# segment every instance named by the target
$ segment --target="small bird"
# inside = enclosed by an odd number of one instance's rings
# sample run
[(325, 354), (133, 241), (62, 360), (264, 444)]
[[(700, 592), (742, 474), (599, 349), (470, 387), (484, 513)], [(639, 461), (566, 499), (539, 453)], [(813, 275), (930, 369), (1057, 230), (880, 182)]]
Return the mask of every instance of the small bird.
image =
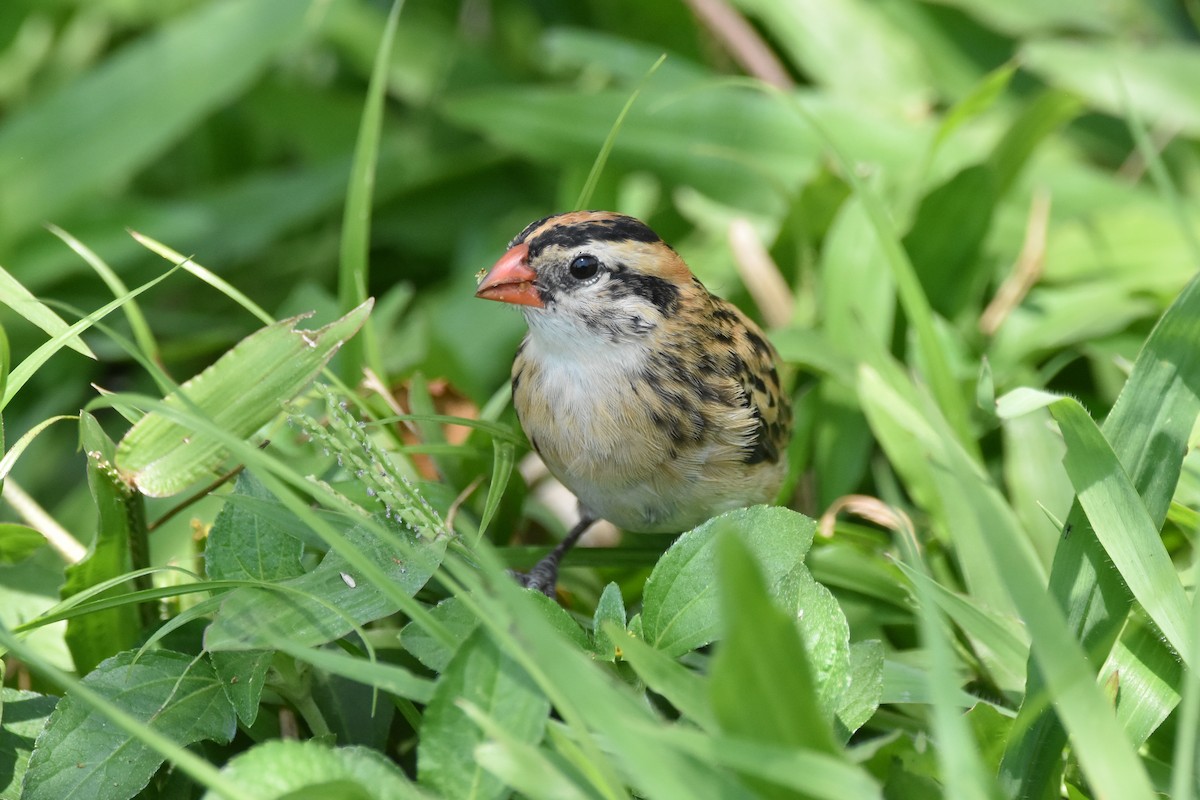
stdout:
[(521, 306), (529, 329), (516, 354), (512, 370), (513, 403), (528, 440), (553, 475), (578, 497), (581, 519), (563, 542), (522, 579), (527, 586), (553, 595), (561, 558), (596, 519), (606, 519), (621, 528), (639, 532), (679, 533), (727, 510), (772, 501), (784, 478), (793, 415), (776, 370), (777, 353), (756, 324), (730, 303), (710, 293), (669, 245), (639, 219), (611, 212), (581, 211), (550, 216), (531, 223), (509, 243), (508, 249), (480, 282), (475, 296)]

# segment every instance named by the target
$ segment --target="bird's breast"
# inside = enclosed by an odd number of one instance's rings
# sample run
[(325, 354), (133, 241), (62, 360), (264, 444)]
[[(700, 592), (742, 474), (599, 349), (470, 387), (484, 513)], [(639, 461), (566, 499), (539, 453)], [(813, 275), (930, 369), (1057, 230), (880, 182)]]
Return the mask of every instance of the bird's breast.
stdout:
[(592, 512), (627, 530), (679, 532), (721, 511), (770, 500), (781, 477), (775, 464), (747, 465), (743, 456), (754, 423), (748, 411), (732, 396), (722, 402), (689, 396), (677, 385), (654, 379), (654, 361), (635, 350), (582, 359), (558, 357), (530, 340), (515, 361), (513, 374), (514, 404), (527, 437), (552, 473)]

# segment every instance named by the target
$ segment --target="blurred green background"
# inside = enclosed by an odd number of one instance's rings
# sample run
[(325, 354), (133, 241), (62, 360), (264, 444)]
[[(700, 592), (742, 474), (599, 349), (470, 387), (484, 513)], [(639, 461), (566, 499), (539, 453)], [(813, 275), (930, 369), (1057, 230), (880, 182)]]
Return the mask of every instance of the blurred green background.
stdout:
[[(1072, 629), (1091, 647), (1090, 629), (1102, 629), (1096, 672), (1121, 680), (1118, 714), (1160, 790), (1171, 778), (1179, 681), (1126, 668), (1149, 652), (1165, 674), (1179, 665), (1137, 612), (1112, 648), (1130, 608), (1118, 573), (1046, 578), (1074, 492), (1062, 467), (1063, 439), (1045, 409), (1000, 421), (994, 397), (1021, 386), (1075, 395), (1097, 421), (1105, 418), (1154, 322), (1197, 271), (1200, 165), (1200, 0), (406, 0), (390, 65), (371, 220), (369, 292), (378, 299), (372, 319), (387, 384), (401, 394), (413, 375), (441, 381), (456, 413), (487, 402), (504, 383), (525, 322), (513, 309), (474, 299), (475, 276), (528, 221), (573, 207), (622, 110), (640, 87), (587, 206), (639, 215), (680, 251), (701, 280), (766, 323), (794, 387), (798, 431), (790, 451), (792, 507), (816, 517), (846, 494), (865, 494), (911, 513), (924, 564), (970, 622), (980, 608), (1004, 637), (956, 633), (954, 666), (965, 687), (1005, 709), (1040, 713), (1041, 694), (1024, 702), (1026, 633), (1016, 608), (1044, 585), (1097, 614), (1115, 616)], [(134, 229), (194, 258), (279, 318), (315, 309), (320, 322), (336, 316), (345, 200), (369, 79), (390, 3), (379, 0), (0, 0), (0, 266), (71, 321), (106, 304), (114, 291), (44, 224), (58, 225), (95, 250), (133, 288), (170, 267), (127, 235)], [(806, 555), (814, 576), (834, 592), (855, 640), (883, 640), (889, 670), (875, 732), (906, 732), (903, 771), (880, 749), (875, 774), (933, 775), (923, 704), (906, 693), (929, 659), (892, 531), (846, 519)], [(4, 446), (53, 415), (75, 413), (105, 390), (160, 393), (118, 339), (131, 333), (121, 313), (85, 335), (98, 360), (63, 349), (4, 408)], [(217, 290), (181, 270), (138, 298), (174, 380), (189, 378), (262, 323)], [(23, 453), (5, 485), (0, 520), (15, 520), (14, 488), (22, 487), (85, 544), (97, 525), (73, 424), (51, 426)], [(9, 626), (57, 602), (63, 561), (46, 547), (20, 563), (0, 563), (0, 617)], [(1194, 562), (1200, 471), (1194, 432), (1161, 537), (1178, 573)], [(1060, 756), (1033, 728), (1010, 740), (1009, 782), (1042, 761), (1038, 786), (1058, 796)], [(153, 537), (154, 564), (194, 556), (191, 522), (211, 523), (221, 500), (209, 496)], [(0, 305), (14, 366), (46, 340), (47, 335)], [(547, 518), (512, 484), (493, 536), (502, 541), (526, 518)], [(447, 503), (493, 463), (484, 447), (438, 487)], [(979, 748), (992, 772), (1007, 729), (974, 715)], [(1135, 444), (1172, 479), (1182, 437)], [(594, 571), (569, 570), (577, 606), (591, 605), (603, 584)], [(895, 280), (908, 260), (935, 317)], [(758, 290), (749, 265), (759, 247), (778, 286)], [(1003, 571), (983, 541), (1000, 535), (1020, 568)], [(69, 667), (59, 630), (44, 628), (37, 643)], [(956, 458), (936, 463), (927, 448), (946, 428)], [(1153, 419), (1161, 396), (1143, 387), (1141, 417)], [(616, 556), (603, 575), (638, 584)], [(117, 438), (127, 422), (108, 410), (102, 420)], [(1172, 341), (1162, 350), (1177, 355), (1198, 344)], [(151, 502), (152, 520), (177, 500)], [(621, 587), (634, 608), (642, 587)], [(934, 796), (917, 780), (908, 796)]]
[[(863, 335), (904, 356), (908, 340), (881, 257), (839, 164), (788, 98), (746, 85), (745, 75), (765, 77), (801, 102), (885, 203), (942, 325), (964, 394), (970, 394), (986, 356), (997, 391), (1025, 384), (1071, 391), (1102, 416), (1149, 326), (1195, 269), (1175, 212), (1149, 180), (1125, 121), (1142, 119), (1175, 183), (1187, 194), (1197, 185), (1200, 124), (1200, 55), (1196, 1), (888, 0), (594, 0), (583, 2), (407, 0), (392, 61), (372, 223), (370, 289), (391, 382), (421, 369), (481, 403), (504, 381), (524, 322), (509, 309), (472, 298), (473, 278), (529, 220), (571, 207), (620, 110), (661, 53), (668, 56), (631, 109), (589, 205), (641, 215), (681, 251), (707, 285), (758, 314), (738, 275), (728, 233), (734, 219), (749, 221), (795, 295), (789, 324), (772, 326), (785, 357), (805, 369)], [(367, 0), (8, 0), (0, 6), (0, 264), (71, 320), (112, 297), (83, 260), (42, 227), (52, 221), (94, 248), (133, 287), (167, 266), (126, 235), (136, 229), (192, 256), (278, 316), (315, 308), (326, 318), (334, 312), (344, 195), (368, 77), (389, 4)], [(803, 509), (817, 513), (838, 495), (870, 486), (871, 437), (850, 397), (801, 373), (800, 467), (811, 476)], [(180, 272), (141, 299), (173, 377), (189, 376), (258, 324), (226, 298)], [(52, 413), (72, 413), (96, 395), (89, 382), (114, 390), (149, 387), (139, 367), (104, 335), (89, 335), (98, 363), (64, 351), (36, 375), (5, 415), (9, 442)], [(43, 435), (12, 474), (74, 531), (90, 527), (79, 460), (66, 427)], [(980, 330), (980, 317), (1019, 261), (1024, 246), (1041, 268), (993, 327)], [(1046, 527), (1036, 503), (1062, 508), (1070, 492), (1060, 475), (1009, 488), (1032, 526)], [(2, 317), (17, 362), (45, 337), (7, 311)], [(1034, 469), (1014, 456), (995, 471)]]

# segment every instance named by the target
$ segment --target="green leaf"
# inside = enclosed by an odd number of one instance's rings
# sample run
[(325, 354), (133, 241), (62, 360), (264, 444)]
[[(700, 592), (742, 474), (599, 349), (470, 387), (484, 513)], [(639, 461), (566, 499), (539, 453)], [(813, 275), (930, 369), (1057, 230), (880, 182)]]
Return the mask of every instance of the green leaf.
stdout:
[(996, 682), (1004, 690), (1021, 691), (1025, 682), (1025, 669), (1029, 654), (1028, 636), (1017, 620), (982, 608), (971, 596), (954, 592), (933, 580), (928, 574), (900, 564), (906, 575), (915, 583), (921, 584), (928, 598), (966, 634)]
[(1033, 575), (1041, 575), (1041, 568), (1012, 511), (990, 479), (950, 437), (938, 430), (940, 420), (934, 411), (913, 404), (914, 389), (903, 375), (890, 367), (885, 374), (864, 366), (860, 371), (859, 399), (875, 434), (917, 504), (931, 515), (936, 534), (953, 538), (957, 559), (968, 591), (976, 602), (990, 611), (1015, 615), (1015, 607), (990, 557), (984, 540), (995, 535), (1005, 540)]
[(975, 165), (963, 169), (925, 195), (917, 209), (915, 220), (902, 242), (933, 310), (948, 318), (955, 318), (980, 291), (991, 276), (991, 264), (979, 257), (999, 196), (995, 172), (986, 165)]
[[(371, 74), (357, 137), (343, 214), (339, 256), (338, 291), (340, 308), (348, 312), (367, 300), (369, 281), (369, 256), (371, 212), (391, 57), (403, 0), (394, 0), (383, 29)], [(361, 338), (349, 344), (341, 373), (350, 381), (358, 381), (365, 365), (378, 374), (384, 374), (378, 345), (369, 324)]]
[(590, 800), (593, 796), (570, 777), (548, 755), (544, 750), (519, 741), (510, 736), (487, 716), (472, 705), (466, 703), (465, 707), (472, 720), (488, 731), (491, 740), (480, 744), (474, 752), (478, 764), (525, 797), (534, 800)]
[[(395, 613), (399, 608), (395, 600), (357, 573), (340, 553), (331, 550), (314, 570), (298, 577), (275, 582), (270, 588), (241, 588), (230, 592), (205, 634), (205, 646), (209, 651), (278, 648), (283, 640), (299, 646), (321, 644), (343, 636), (359, 625)], [(353, 546), (391, 581), (394, 587), (411, 596), (424, 586), (440, 562), (446, 546), (446, 539), (428, 540), (414, 534), (403, 526), (380, 518), (374, 524), (390, 525), (393, 535), (404, 537), (411, 547), (420, 549), (419, 557), (412, 558), (407, 551), (395, 549), (375, 534), (368, 525), (361, 525), (343, 534)]]
[[(129, 293), (128, 287), (115, 270), (89, 247), (66, 231), (49, 223), (48, 230), (63, 241), (78, 255), (87, 262), (108, 287), (114, 297), (122, 297)], [(124, 314), (143, 356), (156, 363), (161, 360), (159, 349), (147, 320), (136, 300), (131, 299), (123, 307)]]
[[(417, 675), (398, 665), (351, 655), (330, 647), (322, 648), (304, 648), (287, 641), (280, 641), (279, 649), (296, 659), (312, 665), (325, 672), (342, 677), (361, 685), (374, 687), (400, 697), (423, 703), (428, 702), (433, 690), (433, 682)], [(365, 705), (369, 710), (369, 702)]]
[(1192, 136), (1200, 132), (1200, 52), (1189, 43), (1161, 41), (1152, 46), (1139, 47), (1128, 41), (1114, 40), (1084, 42), (1064, 39), (1044, 39), (1026, 43), (1022, 49), (1022, 59), (1027, 68), (1041, 75), (1047, 82), (1064, 87), (1085, 97), (1094, 107), (1118, 117), (1125, 117), (1127, 104), (1132, 104), (1139, 116), (1154, 125), (1171, 123)]
[(533, 744), (541, 740), (550, 706), (549, 702), (520, 666), (500, 650), (485, 631), (477, 631), (459, 649), (439, 679), (425, 712), (418, 752), (418, 772), (420, 783), (455, 798), (499, 798), (506, 794), (505, 785), (475, 762), (474, 749), (484, 741), (484, 734), (467, 716), (459, 704), (469, 703), (484, 711), (517, 741)]
[(618, 584), (610, 582), (604, 589), (596, 606), (593, 618), (593, 648), (598, 657), (607, 660), (615, 660), (622, 639), (614, 640), (609, 633), (609, 627), (624, 632), (627, 624), (626, 611)]
[[(256, 508), (246, 504), (226, 502), (209, 531), (204, 550), (205, 570), (208, 577), (215, 580), (284, 580), (302, 575), (304, 571), (300, 560), (303, 553), (303, 543), (278, 523), (256, 512)], [(236, 495), (274, 505), (281, 514), (289, 514), (262, 484), (248, 471), (243, 471), (238, 477), (234, 490)], [(302, 524), (293, 518), (293, 525)]]
[[(35, 745), (25, 782), (24, 800), (54, 800), (74, 796), (102, 797), (117, 800), (132, 797), (145, 786), (163, 761), (163, 756), (115, 725), (69, 691), (57, 705)], [(150, 651), (134, 662), (135, 653), (129, 650), (103, 662), (81, 682), (152, 729), (183, 745), (206, 740), (228, 743), (236, 731), (236, 717), (211, 667), (205, 661), (169, 651)]]
[(679, 655), (713, 641), (720, 631), (719, 600), (715, 582), (717, 538), (724, 532), (741, 537), (760, 563), (772, 593), (778, 593), (781, 585), (802, 561), (811, 544), (816, 525), (811, 519), (785, 508), (759, 506), (725, 513), (681, 536), (663, 555), (646, 581), (641, 618), (645, 641), (670, 655)]
[[(400, 643), (406, 650), (425, 666), (431, 670), (439, 673), (444, 671), (457, 649), (447, 647), (416, 623), (409, 622), (400, 632)], [(453, 596), (440, 602), (429, 611), (430, 616), (444, 627), (455, 639), (457, 645), (461, 645), (478, 626), (479, 621), (467, 606)]]
[(46, 539), (39, 531), (26, 526), (14, 523), (0, 523), (0, 564), (7, 565), (14, 565), (24, 560), (46, 544)]
[[(59, 593), (64, 599), (128, 572), (133, 568), (132, 552), (136, 541), (146, 546), (145, 511), (142, 497), (121, 480), (111, 462), (115, 447), (93, 415), (81, 411), (80, 423), (82, 444), (87, 456), (87, 480), (99, 517), (95, 536), (84, 559), (66, 568), (66, 580)], [(137, 645), (141, 636), (141, 624), (137, 605), (133, 603), (70, 618), (65, 638), (79, 674), (86, 674), (107, 658)], [(95, 598), (115, 597), (133, 590), (135, 585), (131, 582), (110, 589)]]
[(1190, 656), (1188, 630), (1190, 604), (1154, 521), (1103, 433), (1076, 399), (1030, 389), (1017, 389), (997, 401), (998, 414), (1006, 416), (1045, 406), (1055, 418), (1066, 442), (1065, 466), (1093, 532), (1130, 590), (1178, 654), (1186, 660)]
[[(419, 790), (390, 759), (377, 751), (358, 746), (332, 748), (314, 741), (274, 740), (259, 744), (231, 759), (221, 772), (260, 800), (386, 800), (428, 800), (428, 796)], [(209, 790), (203, 800), (223, 800), (223, 794)]]
[(1133, 742), (1141, 744), (1162, 724), (1180, 702), (1179, 688), (1183, 674), (1183, 668), (1178, 659), (1158, 641), (1157, 632), (1144, 624), (1138, 624), (1139, 618), (1135, 618), (1115, 645), (1098, 676), (1098, 682), (1103, 686), (1114, 680), (1117, 691), (1116, 700), (1118, 717)]
[(618, 639), (614, 635), (623, 631), (611, 622), (605, 627), (619, 644), (622, 657), (631, 667), (648, 688), (665, 698), (686, 718), (708, 731), (714, 731), (717, 727), (709, 694), (707, 680), (657, 649), (648, 645), (640, 637), (629, 635)]
[[(734, 206), (750, 210), (781, 210), (791, 188), (814, 167), (823, 150), (820, 142), (787, 105), (754, 91), (715, 85), (705, 91), (675, 92), (646, 91), (628, 113), (610, 159), (610, 169), (648, 169), (668, 183), (688, 185)], [(459, 92), (444, 99), (440, 108), (453, 123), (474, 129), (505, 148), (540, 161), (589, 162), (603, 144), (604, 138), (629, 96), (624, 88), (585, 93), (574, 87), (515, 86), (508, 88)], [(849, 99), (804, 92), (803, 98), (857, 158), (899, 167), (910, 161), (919, 133)], [(691, 134), (684, 147), (673, 132), (682, 130)]]
[(850, 647), (848, 686), (841, 695), (841, 702), (837, 709), (835, 726), (839, 741), (844, 745), (850, 736), (871, 718), (880, 705), (883, 690), (884, 648), (879, 640), (868, 640), (853, 643)]
[(1049, 136), (1080, 114), (1083, 108), (1081, 101), (1071, 93), (1055, 90), (1047, 90), (1038, 95), (1029, 103), (1022, 108), (993, 150), (988, 159), (995, 181), (995, 192), (997, 197), (1005, 197), (1019, 176), (1022, 169), (1039, 145)]
[[(722, 638), (710, 668), (710, 689), (714, 714), (722, 731), (731, 736), (772, 745), (829, 753), (839, 752), (819, 696), (815, 673), (793, 616), (779, 607), (769, 594), (765, 579), (748, 547), (728, 531), (718, 538), (717, 582), (719, 586)], [(766, 796), (792, 796), (769, 784), (753, 778), (749, 779)]]
[(955, 131), (965, 123), (989, 110), (1008, 87), (1018, 65), (1017, 61), (1009, 60), (989, 73), (977, 82), (965, 96), (955, 102), (942, 119), (926, 157), (927, 163), (931, 161), (939, 148)]
[[(52, 337), (58, 336), (67, 331), (70, 326), (55, 312), (36, 298), (31, 292), (6, 270), (0, 267), (0, 302), (28, 321), (32, 323)], [(95, 355), (87, 345), (75, 334), (65, 340), (65, 345), (86, 356), (95, 359)], [(0, 397), (4, 394), (0, 387)]]
[(170, 270), (137, 287), (126, 294), (107, 303), (76, 322), (41, 345), (24, 359), (10, 373), (7, 369), (8, 347), (5, 339), (3, 351), (6, 380), (3, 385), (4, 393), (0, 398), (0, 410), (6, 407), (29, 380), (61, 347), (81, 332), (90, 328), (100, 320), (138, 295), (166, 280), (175, 270)]
[[(782, 796), (837, 800), (851, 798), (865, 800), (878, 799), (884, 796), (875, 780), (864, 770), (841, 757), (809, 749), (803, 749), (719, 734), (713, 735), (690, 730), (681, 725), (657, 731), (657, 739), (706, 763), (738, 770), (741, 774), (759, 779), (759, 786), (774, 785), (793, 791)], [(714, 788), (710, 797), (759, 797), (744, 787), (736, 794), (721, 794)], [(919, 800), (937, 796), (931, 793)]]
[[(160, 28), (157, 32), (129, 43), (100, 65), (6, 120), (0, 131), (0, 173), (6, 177), (0, 189), (0, 242), (10, 242), (30, 227), (48, 218), (57, 218), (91, 193), (116, 187), (164, 151), (215, 109), (222, 107), (247, 86), (279, 50), (300, 33), (309, 5), (288, 0), (263, 0), (251, 3), (226, 0), (203, 5)], [(29, 153), (54, 153), (54, 158), (30, 158)]]
[[(785, 4), (767, 0), (738, 0), (736, 5), (757, 18), (808, 78), (828, 89), (830, 94), (846, 96), (867, 106), (888, 108), (898, 112), (921, 106), (929, 101), (929, 65), (918, 43), (895, 23), (893, 16), (880, 13), (868, 2), (823, 2), (819, 0), (794, 0)], [(844, 64), (853, 64), (855, 69), (845, 69)]]
[(174, 494), (209, 474), (225, 460), (226, 448), (216, 436), (180, 421), (180, 417), (167, 411), (192, 411), (205, 415), (220, 429), (240, 438), (247, 438), (278, 413), (282, 404), (292, 398), (312, 381), (340, 346), (362, 326), (373, 304), (369, 300), (340, 319), (315, 331), (293, 330), (300, 317), (294, 317), (269, 326), (249, 336), (165, 399), (165, 409), (149, 413), (126, 434), (117, 446), (116, 463), (119, 470), (146, 495), (158, 497)]
[(492, 520), (504, 497), (504, 493), (515, 466), (515, 449), (512, 444), (498, 439), (493, 439), (493, 462), (488, 491), (483, 511), (480, 517), (479, 528), (479, 537), (484, 536)]
[[(405, 694), (389, 693), (426, 703), (432, 695), (433, 683), (416, 677), (403, 668), (348, 655), (334, 644), (320, 648), (308, 649), (304, 655), (332, 656), (331, 662), (339, 667), (339, 671), (313, 670), (307, 692), (334, 740), (340, 745), (360, 745), (386, 753), (397, 711), (396, 699), (379, 694), (382, 687), (371, 676), (389, 673), (388, 687), (402, 686)], [(414, 712), (409, 720), (410, 724), (419, 721), (420, 717)], [(358, 673), (358, 678), (348, 678), (342, 672)]]
[(0, 707), (4, 712), (3, 723), (0, 727), (0, 800), (20, 800), (21, 788), (35, 740), (40, 733), (58, 701), (57, 697), (4, 687), (0, 689)]
[(845, 616), (831, 592), (812, 578), (807, 568), (800, 564), (788, 579), (785, 607), (796, 609), (796, 622), (803, 641), (809, 665), (825, 719), (832, 722), (845, 690), (849, 684), (850, 648), (850, 630)]
[(253, 725), (259, 712), (261, 696), (274, 655), (271, 650), (252, 650), (248, 651), (219, 651), (210, 653), (210, 659), (222, 687), (240, 722), (248, 727)]

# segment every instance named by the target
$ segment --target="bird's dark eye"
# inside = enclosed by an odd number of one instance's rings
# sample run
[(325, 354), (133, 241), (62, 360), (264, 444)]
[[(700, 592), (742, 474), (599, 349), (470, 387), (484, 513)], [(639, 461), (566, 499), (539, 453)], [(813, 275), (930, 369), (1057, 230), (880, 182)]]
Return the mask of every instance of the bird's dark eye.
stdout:
[(572, 277), (578, 280), (585, 280), (594, 277), (597, 273), (599, 269), (599, 261), (595, 256), (584, 254), (575, 257), (569, 265), (569, 271)]

